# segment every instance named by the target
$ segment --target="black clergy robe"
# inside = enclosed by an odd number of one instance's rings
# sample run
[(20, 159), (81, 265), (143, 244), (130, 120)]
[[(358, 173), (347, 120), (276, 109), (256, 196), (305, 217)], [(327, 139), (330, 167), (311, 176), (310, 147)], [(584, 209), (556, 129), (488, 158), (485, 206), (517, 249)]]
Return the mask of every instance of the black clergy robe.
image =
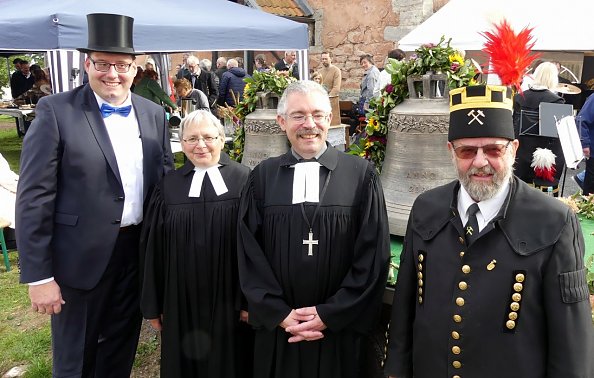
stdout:
[[(330, 171), (331, 177), (313, 228), (313, 239), (319, 242), (313, 248), (313, 256), (308, 255), (308, 246), (302, 242), (308, 238), (309, 228), (302, 214), (300, 204), (292, 204), (293, 165), (298, 162), (291, 152), (262, 162), (252, 172), (242, 195), (239, 219), (238, 254), (241, 287), (247, 299), (251, 323), (255, 328), (254, 377), (311, 378), (348, 378), (361, 377), (359, 370), (361, 340), (377, 322), (386, 280), (389, 256), (389, 235), (386, 208), (379, 178), (371, 164), (366, 160), (339, 152), (330, 146), (320, 158), (320, 193)], [(316, 306), (318, 314), (327, 327), (323, 332), (325, 337), (316, 341), (304, 341), (293, 344), (288, 343), (289, 334), (279, 325), (289, 314), (291, 310), (308, 306)], [(317, 203), (304, 203), (310, 221)]]
[[(195, 378), (246, 377), (234, 361), (244, 357), (237, 354), (237, 333), (241, 327), (239, 323), (239, 290), (236, 249), (237, 231), (237, 218), (240, 195), (249, 173), (249, 168), (232, 161), (227, 155), (221, 154), (219, 170), (228, 189), (227, 193), (217, 196), (208, 175), (204, 177), (200, 197), (190, 199), (188, 195), (194, 173), (194, 165), (189, 161), (178, 170), (169, 172), (155, 189), (145, 216), (141, 244), (144, 272), (141, 302), (142, 315), (149, 320), (163, 315), (163, 324), (161, 350), (161, 377), (190, 377)], [(248, 354), (247, 359), (251, 360), (251, 349), (242, 351)]]

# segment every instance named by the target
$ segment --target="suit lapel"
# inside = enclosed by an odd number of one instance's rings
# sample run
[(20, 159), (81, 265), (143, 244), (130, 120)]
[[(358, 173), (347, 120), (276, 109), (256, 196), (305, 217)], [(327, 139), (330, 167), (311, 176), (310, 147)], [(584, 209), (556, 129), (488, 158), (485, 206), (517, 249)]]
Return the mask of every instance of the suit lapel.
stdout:
[(151, 119), (149, 114), (144, 107), (142, 107), (135, 99), (132, 95), (132, 103), (138, 122), (142, 146), (143, 156), (143, 198), (147, 197), (149, 186), (150, 186), (147, 180), (150, 175), (146, 174), (151, 171), (151, 159), (148, 157), (152, 156), (149, 150), (150, 143), (147, 143), (147, 138), (150, 138), (151, 132), (150, 126), (151, 124)]
[(84, 91), (84, 96), (83, 111), (98, 144), (103, 153), (106, 160), (118, 181), (121, 186), (122, 183), (114, 151), (104, 122), (98, 107), (96, 99), (89, 85), (87, 85)]

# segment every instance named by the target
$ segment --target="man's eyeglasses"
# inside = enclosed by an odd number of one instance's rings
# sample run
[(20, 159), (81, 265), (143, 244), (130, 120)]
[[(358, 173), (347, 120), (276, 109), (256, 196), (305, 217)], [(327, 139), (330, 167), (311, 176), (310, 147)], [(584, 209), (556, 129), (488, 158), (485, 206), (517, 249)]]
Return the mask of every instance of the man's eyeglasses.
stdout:
[(511, 140), (505, 144), (489, 144), (481, 146), (471, 146), (463, 145), (456, 147), (454, 147), (454, 151), (457, 157), (461, 159), (473, 159), (476, 157), (479, 147), (487, 157), (494, 158), (499, 158), (503, 156), (507, 148), (511, 144)]
[(108, 72), (112, 66), (115, 68), (116, 72), (121, 73), (127, 73), (131, 67), (132, 63), (116, 63), (114, 64), (102, 61), (95, 61), (91, 58), (89, 58), (92, 63), (93, 63), (95, 70), (99, 71), (100, 72)]
[(316, 124), (321, 123), (326, 120), (326, 119), (328, 115), (325, 113), (316, 113), (311, 115), (295, 114), (291, 115), (287, 115), (287, 117), (297, 124), (303, 124), (305, 123), (307, 118), (312, 118), (312, 119)]
[(183, 139), (183, 141), (187, 144), (191, 146), (195, 146), (196, 145), (201, 141), (203, 141), (206, 145), (210, 145), (214, 143), (218, 138), (218, 136), (214, 136), (216, 137), (205, 137), (203, 138), (191, 137), (187, 139)]

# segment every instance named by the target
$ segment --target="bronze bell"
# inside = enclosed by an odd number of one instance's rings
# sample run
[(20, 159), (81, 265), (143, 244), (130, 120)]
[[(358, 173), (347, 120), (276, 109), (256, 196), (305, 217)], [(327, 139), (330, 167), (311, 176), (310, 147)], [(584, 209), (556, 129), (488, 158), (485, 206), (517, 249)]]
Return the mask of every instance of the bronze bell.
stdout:
[(244, 125), (245, 131), (245, 142), (242, 163), (252, 169), (262, 161), (270, 157), (280, 156), (289, 150), (290, 146), (285, 133), (276, 122), (276, 108), (278, 104), (278, 96), (274, 93), (262, 92), (258, 92), (258, 104), (256, 110), (246, 116)]
[(390, 234), (404, 235), (411, 207), (417, 196), (425, 191), (448, 183), (457, 178), (456, 172), (451, 161), (451, 156), (447, 149), (447, 142), (449, 123), (449, 94), (446, 75), (441, 74), (429, 74), (421, 76), (423, 91), (413, 77), (409, 79), (409, 98), (394, 108), (389, 114), (386, 153), (380, 178), (382, 183), (388, 212)]

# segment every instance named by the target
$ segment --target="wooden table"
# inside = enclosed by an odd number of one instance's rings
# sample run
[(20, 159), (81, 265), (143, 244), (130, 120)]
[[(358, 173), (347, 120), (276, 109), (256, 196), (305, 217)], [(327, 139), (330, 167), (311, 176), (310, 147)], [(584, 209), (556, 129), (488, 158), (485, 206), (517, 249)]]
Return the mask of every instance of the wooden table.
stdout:
[(34, 117), (34, 109), (28, 109), (6, 108), (0, 108), (0, 115), (6, 115), (14, 117), (17, 119), (17, 132), (19, 136), (23, 136), (25, 133), (25, 117)]

